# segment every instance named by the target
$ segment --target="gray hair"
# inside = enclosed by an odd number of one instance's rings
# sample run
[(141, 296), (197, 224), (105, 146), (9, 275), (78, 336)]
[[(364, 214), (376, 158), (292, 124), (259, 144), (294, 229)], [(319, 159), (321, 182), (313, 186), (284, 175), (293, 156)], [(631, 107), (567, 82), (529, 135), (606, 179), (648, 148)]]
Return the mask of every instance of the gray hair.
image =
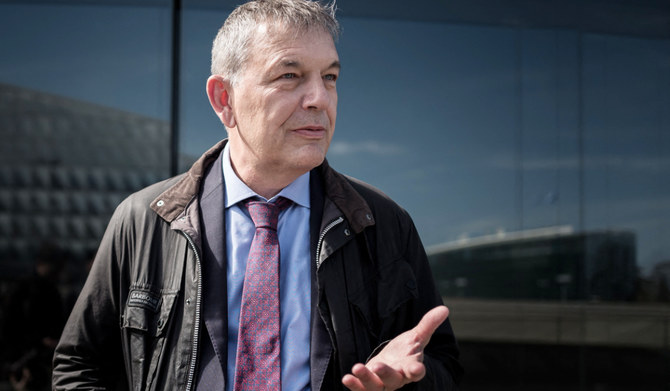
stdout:
[(252, 44), (256, 29), (259, 24), (270, 22), (301, 33), (315, 29), (321, 29), (330, 34), (334, 41), (338, 39), (340, 28), (335, 16), (335, 0), (328, 4), (323, 4), (318, 1), (306, 0), (254, 0), (237, 7), (229, 16), (219, 31), (213, 43), (211, 65), (211, 74), (216, 75), (223, 75), (234, 83), (242, 67), (249, 58), (249, 49)]

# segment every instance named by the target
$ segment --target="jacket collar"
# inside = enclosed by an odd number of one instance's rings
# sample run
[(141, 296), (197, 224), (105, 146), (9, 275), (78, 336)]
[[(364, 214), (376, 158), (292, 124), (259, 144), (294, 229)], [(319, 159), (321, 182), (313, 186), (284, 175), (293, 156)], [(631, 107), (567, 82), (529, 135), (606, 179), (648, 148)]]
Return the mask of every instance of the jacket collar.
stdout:
[[(170, 223), (185, 213), (188, 207), (201, 191), (201, 184), (208, 169), (221, 153), (228, 139), (224, 139), (205, 152), (175, 184), (153, 200), (150, 206), (161, 218)], [(333, 202), (349, 222), (354, 232), (359, 233), (366, 227), (374, 224), (374, 219), (371, 211), (365, 200), (352, 186), (349, 178), (341, 174), (330, 167), (328, 161), (324, 160), (322, 164), (314, 169), (322, 181), (325, 197)]]
[(162, 218), (168, 222), (171, 223), (185, 212), (186, 208), (196, 197), (200, 191), (201, 183), (208, 168), (218, 157), (226, 143), (228, 139), (224, 139), (205, 152), (177, 182), (151, 202), (150, 207)]
[(352, 185), (348, 177), (336, 171), (330, 167), (328, 161), (324, 160), (322, 164), (314, 169), (320, 174), (325, 195), (326, 198), (331, 200), (349, 222), (351, 227), (355, 233), (360, 233), (365, 228), (374, 224), (374, 217), (368, 204), (356, 189)]

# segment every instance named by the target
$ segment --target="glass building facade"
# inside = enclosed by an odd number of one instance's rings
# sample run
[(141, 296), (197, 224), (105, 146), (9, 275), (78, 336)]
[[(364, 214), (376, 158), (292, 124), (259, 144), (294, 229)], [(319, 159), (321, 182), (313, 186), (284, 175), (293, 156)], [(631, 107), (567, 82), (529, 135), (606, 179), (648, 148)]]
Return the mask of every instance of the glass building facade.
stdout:
[[(468, 0), (372, 1), (339, 0), (338, 4), (342, 35), (337, 45), (343, 67), (339, 81), (338, 125), (327, 158), (336, 169), (379, 187), (411, 213), (427, 249), (437, 282), (451, 310), (451, 322), (460, 341), (466, 374), (462, 390), (670, 390), (670, 3), (661, 0), (475, 1)], [(226, 0), (0, 0), (0, 294), (4, 305), (13, 287), (30, 272), (44, 242), (61, 248), (65, 264), (60, 290), (75, 292), (85, 276), (85, 264), (95, 249), (115, 205), (130, 192), (186, 169), (207, 148), (225, 136), (225, 130), (211, 110), (205, 92), (212, 38), (237, 2)]]

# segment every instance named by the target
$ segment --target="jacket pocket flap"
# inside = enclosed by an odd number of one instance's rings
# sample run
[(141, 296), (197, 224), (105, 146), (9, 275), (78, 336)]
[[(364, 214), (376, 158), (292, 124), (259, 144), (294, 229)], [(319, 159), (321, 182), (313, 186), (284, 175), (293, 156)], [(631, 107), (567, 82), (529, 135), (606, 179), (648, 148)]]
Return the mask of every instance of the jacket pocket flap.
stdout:
[(123, 318), (122, 326), (128, 328), (144, 332), (152, 335), (159, 336), (164, 332), (174, 304), (177, 293), (160, 293), (146, 289), (131, 289), (128, 298)]
[(414, 273), (408, 262), (404, 258), (400, 258), (387, 267), (380, 270), (378, 275), (379, 281), (378, 285), (379, 299), (377, 304), (379, 313), (382, 318), (392, 315), (400, 306), (408, 301), (418, 297), (418, 290), (416, 278)]
[(399, 258), (378, 271), (374, 281), (369, 281), (359, 288), (354, 291), (350, 296), (350, 302), (361, 311), (367, 322), (371, 324), (375, 324), (374, 319), (370, 314), (376, 313), (383, 319), (393, 315), (398, 308), (407, 302), (418, 297), (418, 289), (415, 275), (410, 265), (406, 262), (404, 258)]

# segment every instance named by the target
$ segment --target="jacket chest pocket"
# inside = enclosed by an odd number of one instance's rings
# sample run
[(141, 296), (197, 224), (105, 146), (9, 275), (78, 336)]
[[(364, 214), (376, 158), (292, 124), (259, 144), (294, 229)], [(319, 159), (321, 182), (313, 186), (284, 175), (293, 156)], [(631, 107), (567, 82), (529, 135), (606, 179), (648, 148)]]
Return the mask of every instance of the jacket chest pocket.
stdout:
[(389, 337), (389, 333), (393, 334), (398, 331), (391, 325), (402, 320), (394, 319), (399, 315), (398, 310), (418, 296), (418, 288), (414, 272), (408, 263), (402, 258), (398, 258), (377, 271), (372, 279), (362, 280), (362, 284), (351, 294), (350, 301), (356, 312), (366, 326), (373, 339), (379, 344)]
[(377, 310), (382, 318), (386, 318), (392, 315), (405, 303), (418, 297), (418, 286), (415, 274), (407, 261), (403, 258), (400, 258), (378, 272), (378, 291)]
[(131, 360), (126, 366), (132, 379), (133, 390), (150, 390), (156, 373), (157, 366), (163, 351), (173, 309), (177, 293), (156, 292), (149, 289), (134, 288), (130, 290), (122, 321), (125, 347)]

